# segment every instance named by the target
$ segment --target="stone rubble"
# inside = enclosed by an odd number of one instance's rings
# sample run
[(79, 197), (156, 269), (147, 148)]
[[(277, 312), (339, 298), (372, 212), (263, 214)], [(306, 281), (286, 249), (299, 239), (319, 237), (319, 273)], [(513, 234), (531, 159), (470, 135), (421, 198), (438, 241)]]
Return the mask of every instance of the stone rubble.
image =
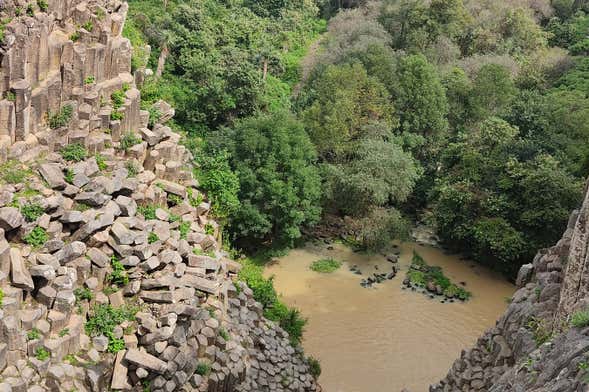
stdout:
[[(262, 306), (254, 300), (252, 290), (235, 279), (241, 265), (229, 259), (219, 245), (218, 225), (209, 217), (210, 206), (191, 174), (191, 153), (180, 142), (181, 137), (164, 124), (175, 114), (173, 108), (162, 100), (153, 106), (161, 115), (153, 126), (149, 125), (149, 112), (140, 108), (140, 94), (135, 82), (143, 80), (148, 69), (131, 70), (132, 46), (122, 35), (128, 4), (118, 1), (50, 1), (46, 12), (31, 2), (32, 15), (18, 12), (28, 5), (9, 0), (2, 3), (1, 19), (7, 21), (0, 50), (0, 163), (28, 174), (14, 183), (0, 181), (0, 392), (141, 390), (159, 391), (320, 391), (301, 349), (293, 347), (285, 330), (264, 318)], [(114, 326), (112, 336), (91, 334), (85, 326), (99, 304), (117, 308), (137, 307), (135, 319)], [(81, 144), (89, 154), (78, 162), (66, 161), (59, 151), (71, 144)], [(38, 227), (48, 236), (41, 246), (28, 245), (27, 240)], [(51, 118), (65, 108), (71, 108), (71, 117), (65, 126)], [(26, 205), (41, 206), (40, 215), (32, 219), (23, 212)], [(124, 343), (120, 350), (111, 349), (112, 337)], [(121, 106), (112, 101), (113, 93), (123, 95)], [(123, 274), (115, 285), (113, 276)]]

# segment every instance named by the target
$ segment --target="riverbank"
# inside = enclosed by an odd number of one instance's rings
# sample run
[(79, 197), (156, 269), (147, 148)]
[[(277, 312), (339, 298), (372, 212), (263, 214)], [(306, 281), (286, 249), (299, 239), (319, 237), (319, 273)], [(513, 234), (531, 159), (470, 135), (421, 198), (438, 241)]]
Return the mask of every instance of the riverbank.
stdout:
[[(399, 273), (393, 280), (386, 280), (370, 289), (363, 288), (360, 284), (362, 279), (376, 271), (388, 271), (392, 264), (383, 256), (358, 253), (343, 245), (318, 243), (294, 250), (265, 269), (265, 276), (275, 275), (274, 283), (284, 302), (299, 309), (308, 320), (302, 344), (307, 353), (320, 359), (323, 371), (319, 380), (325, 392), (397, 391), (406, 388), (416, 391), (427, 390), (428, 385), (443, 376), (462, 348), (473, 344), (477, 336), (491, 326), (507, 305), (505, 299), (513, 293), (514, 287), (498, 275), (473, 262), (461, 260), (459, 256), (445, 254), (440, 249), (414, 243), (400, 244)], [(401, 288), (404, 275), (407, 271), (414, 249), (431, 265), (442, 267), (445, 274), (454, 281), (464, 282), (473, 295), (470, 301), (442, 304), (423, 295)], [(309, 268), (312, 262), (322, 258), (333, 258), (342, 262), (342, 267), (329, 274), (316, 273)], [(349, 269), (355, 264), (363, 275), (357, 275)]]

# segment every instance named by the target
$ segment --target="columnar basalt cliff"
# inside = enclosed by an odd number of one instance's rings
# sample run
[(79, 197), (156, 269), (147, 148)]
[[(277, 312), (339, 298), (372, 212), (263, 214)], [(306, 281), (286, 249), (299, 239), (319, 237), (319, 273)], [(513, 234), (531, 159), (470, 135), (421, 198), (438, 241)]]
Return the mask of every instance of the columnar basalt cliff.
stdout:
[(248, 287), (234, 281), (240, 265), (226, 257), (218, 242), (218, 226), (209, 216), (210, 207), (191, 174), (190, 153), (179, 143), (181, 137), (163, 124), (174, 115), (171, 106), (159, 101), (150, 111), (140, 109), (140, 93), (136, 86), (144, 79), (145, 69), (131, 71), (132, 45), (121, 35), (128, 5), (119, 1), (95, 2), (53, 0), (30, 3), (9, 0), (1, 3), (0, 94), (0, 263), (0, 391), (104, 391), (108, 390), (169, 391), (319, 391), (302, 351), (292, 346), (287, 333), (263, 317), (263, 310)]
[(485, 391), (496, 392), (509, 391), (544, 392), (587, 391), (589, 382), (589, 328), (570, 322), (576, 313), (587, 311), (589, 293), (587, 263), (589, 204), (589, 191), (580, 209), (572, 213), (568, 226), (562, 238), (555, 246), (540, 251), (531, 264), (521, 266), (517, 280), (519, 290), (515, 293), (507, 310), (497, 323), (479, 339), (474, 347), (462, 353), (460, 358), (456, 360), (446, 377), (439, 383), (430, 387), (431, 392), (468, 391)]

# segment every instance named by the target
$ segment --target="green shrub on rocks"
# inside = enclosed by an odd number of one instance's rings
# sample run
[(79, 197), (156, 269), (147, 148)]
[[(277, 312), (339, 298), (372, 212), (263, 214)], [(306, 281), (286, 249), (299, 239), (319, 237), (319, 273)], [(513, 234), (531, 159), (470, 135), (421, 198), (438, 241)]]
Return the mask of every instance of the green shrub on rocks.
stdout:
[(129, 132), (124, 135), (121, 139), (120, 146), (123, 151), (126, 151), (133, 146), (138, 144), (141, 143), (142, 139), (132, 132)]
[(309, 366), (309, 371), (312, 376), (316, 379), (321, 375), (321, 368), (319, 360), (311, 356), (307, 357), (307, 362)]
[(76, 298), (76, 302), (78, 303), (83, 300), (88, 300), (88, 301), (92, 300), (93, 296), (92, 291), (84, 286), (83, 288), (79, 287), (74, 290), (74, 294)]
[(413, 255), (412, 262), (406, 276), (411, 284), (422, 287), (433, 286), (442, 290), (438, 294), (442, 294), (448, 298), (457, 298), (461, 300), (466, 300), (470, 298), (472, 294), (468, 291), (451, 282), (450, 279), (445, 276), (441, 268), (437, 266), (429, 266), (426, 262), (418, 253), (414, 252)]
[(42, 227), (36, 226), (32, 231), (23, 238), (24, 242), (36, 248), (40, 247), (48, 241), (48, 236), (47, 232)]
[(4, 293), (2, 289), (0, 287), (0, 307), (2, 307), (3, 303)]
[(303, 318), (299, 310), (294, 308), (288, 308), (284, 303), (277, 301), (273, 306), (265, 311), (264, 316), (270, 320), (277, 321), (281, 328), (288, 332), (291, 343), (296, 344), (300, 343), (307, 320)]
[(316, 272), (325, 273), (331, 273), (335, 271), (341, 267), (341, 262), (334, 259), (327, 258), (329, 259), (323, 259), (315, 261), (311, 264), (310, 269)]
[(20, 207), (20, 209), (21, 213), (27, 222), (32, 222), (36, 220), (42, 215), (43, 215), (44, 211), (43, 207), (38, 203), (28, 203)]
[(151, 244), (157, 242), (159, 239), (158, 235), (156, 233), (152, 232), (150, 232), (148, 236), (148, 243)]
[(589, 310), (585, 310), (583, 311), (579, 311), (573, 314), (571, 318), (571, 324), (573, 327), (582, 328), (588, 326), (589, 326)]
[(205, 362), (199, 362), (195, 371), (196, 374), (203, 376), (205, 376), (209, 374), (211, 370), (211, 367), (209, 363)]
[(242, 268), (239, 273), (238, 279), (246, 283), (253, 292), (254, 299), (260, 303), (264, 309), (264, 316), (268, 319), (277, 322), (289, 334), (292, 345), (298, 345), (302, 337), (303, 331), (306, 321), (297, 309), (290, 308), (280, 301), (273, 285), (273, 277), (267, 278), (263, 277), (263, 267), (256, 265), (251, 259), (245, 259), (240, 261), (242, 264)]
[(49, 126), (51, 129), (55, 129), (67, 126), (71, 119), (73, 112), (73, 107), (70, 105), (64, 105), (58, 112), (54, 113), (49, 112), (48, 119), (49, 117)]
[(64, 175), (64, 179), (67, 183), (72, 184), (73, 184), (75, 174), (73, 170), (69, 168), (67, 168)]
[(110, 115), (110, 119), (113, 121), (119, 121), (123, 119), (124, 117), (123, 113), (117, 110), (113, 110)]
[(43, 361), (47, 360), (50, 356), (50, 353), (44, 347), (40, 347), (36, 349), (35, 354), (36, 359)]
[(108, 276), (108, 281), (112, 284), (119, 286), (123, 286), (129, 284), (129, 278), (126, 271), (124, 266), (118, 259), (114, 254), (111, 258), (111, 265), (113, 270)]
[(533, 317), (532, 316), (526, 325), (527, 329), (532, 332), (535, 341), (538, 347), (552, 339), (553, 333), (550, 327), (544, 319)]
[(87, 151), (85, 147), (80, 143), (72, 143), (74, 144), (69, 144), (64, 147), (59, 151), (64, 160), (68, 161), (77, 162), (83, 161), (87, 156)]
[(32, 341), (30, 340), (35, 340), (39, 339), (41, 335), (39, 330), (36, 328), (34, 328), (27, 332), (27, 340)]
[(157, 208), (157, 206), (153, 205), (145, 205), (143, 206), (138, 206), (138, 212), (147, 220), (151, 220), (156, 219), (156, 215), (155, 212)]
[(109, 341), (108, 348), (108, 352), (115, 353), (125, 348), (124, 341), (121, 339), (114, 336), (114, 328), (125, 321), (134, 321), (138, 308), (135, 307), (125, 306), (118, 308), (113, 307), (109, 304), (102, 304), (94, 306), (92, 310), (91, 314), (85, 326), (86, 333), (91, 336), (96, 336), (103, 335), (107, 337)]
[(178, 229), (180, 233), (180, 238), (182, 239), (186, 239), (187, 237), (187, 235), (190, 230), (191, 225), (189, 221), (184, 221), (179, 225)]
[(37, 0), (37, 4), (39, 8), (42, 12), (47, 12), (48, 8), (48, 4), (47, 1), (43, 0)]
[(32, 174), (31, 170), (22, 166), (17, 160), (11, 160), (1, 165), (0, 166), (0, 171), (2, 180), (7, 183), (12, 184), (16, 184), (24, 182), (27, 178), (31, 176)]
[(96, 154), (95, 157), (95, 159), (97, 163), (97, 165), (100, 171), (103, 171), (107, 169), (108, 167), (108, 165), (106, 163), (106, 157), (100, 154)]

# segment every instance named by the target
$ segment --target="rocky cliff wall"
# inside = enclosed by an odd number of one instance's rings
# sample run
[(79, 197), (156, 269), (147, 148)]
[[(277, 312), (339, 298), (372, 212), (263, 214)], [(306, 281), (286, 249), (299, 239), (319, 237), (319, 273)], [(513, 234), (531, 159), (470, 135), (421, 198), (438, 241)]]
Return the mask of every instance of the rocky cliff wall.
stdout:
[(463, 351), (460, 358), (455, 361), (447, 376), (437, 384), (430, 386), (430, 392), (479, 391), (502, 392), (513, 391), (548, 392), (589, 391), (589, 327), (574, 327), (570, 320), (579, 312), (586, 311), (589, 291), (587, 263), (589, 200), (589, 191), (580, 209), (572, 213), (568, 226), (562, 238), (555, 246), (540, 251), (531, 264), (525, 265), (520, 269), (517, 280), (518, 289), (506, 311), (496, 324), (479, 339), (473, 348)]
[(128, 4), (120, 2), (42, 1), (31, 3), (10, 0), (0, 3), (1, 30), (4, 38), (0, 51), (0, 265), (0, 392), (137, 390), (142, 391), (319, 391), (302, 351), (290, 344), (288, 334), (265, 318), (249, 287), (234, 281), (240, 265), (227, 257), (218, 244), (218, 226), (209, 215), (210, 205), (192, 177), (189, 152), (179, 143), (181, 137), (164, 124), (174, 113), (164, 101), (154, 105), (152, 119), (148, 111), (140, 109), (140, 93), (134, 81), (143, 79), (144, 69), (131, 74), (131, 44), (121, 36)]

